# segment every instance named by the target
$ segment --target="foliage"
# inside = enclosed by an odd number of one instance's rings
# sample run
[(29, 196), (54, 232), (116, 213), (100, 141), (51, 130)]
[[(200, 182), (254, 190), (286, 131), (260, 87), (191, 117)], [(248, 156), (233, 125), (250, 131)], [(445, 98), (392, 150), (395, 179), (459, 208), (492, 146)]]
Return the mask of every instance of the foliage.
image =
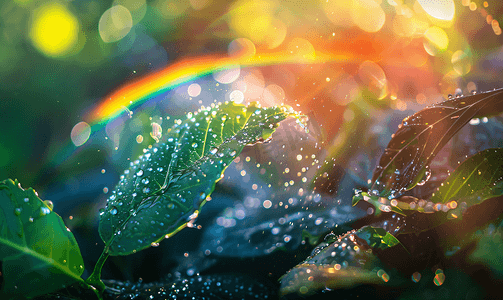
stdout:
[(82, 282), (81, 276), (84, 270), (82, 256), (74, 236), (64, 224), (60, 216), (52, 211), (51, 203), (40, 200), (35, 191), (31, 188), (23, 190), (17, 180), (13, 181), (8, 179), (0, 182), (0, 208), (3, 213), (0, 216), (0, 260), (2, 264), (1, 273), (3, 277), (3, 283), (0, 295), (3, 299), (17, 299), (21, 297), (32, 297), (52, 292), (78, 281)]
[[(490, 199), (503, 195), (503, 149), (493, 148), (482, 151), (468, 158), (443, 182), (439, 184), (434, 192), (424, 199), (418, 199), (414, 194), (416, 185), (423, 185), (430, 179), (431, 173), (429, 165), (440, 150), (456, 133), (474, 117), (486, 117), (496, 115), (503, 111), (503, 90), (499, 89), (489, 92), (454, 98), (426, 108), (403, 120), (398, 130), (391, 139), (374, 171), (368, 192), (359, 190), (353, 198), (353, 206), (365, 202), (375, 214), (366, 221), (371, 224), (330, 241), (321, 243), (306, 260), (292, 269), (283, 277), (281, 290), (283, 295), (296, 294), (303, 295), (302, 287), (310, 286), (309, 295), (322, 288), (337, 289), (346, 288), (361, 284), (375, 284), (376, 277), (382, 278), (384, 282), (388, 282), (389, 276), (382, 276), (397, 267), (406, 272), (410, 272), (410, 266), (422, 265), (424, 253), (433, 250), (425, 249), (425, 245), (431, 245), (420, 240), (417, 235), (423, 232), (432, 231), (447, 220), (460, 219), (467, 210)], [(482, 238), (476, 252), (472, 256), (473, 261), (495, 260), (494, 256), (480, 249), (492, 245), (500, 246), (488, 238)], [(434, 279), (436, 285), (442, 285), (445, 278), (443, 271), (439, 270)], [(310, 284), (311, 276), (326, 278), (319, 284)], [(341, 272), (334, 271), (329, 266), (335, 262), (342, 266)], [(461, 227), (463, 237), (476, 228)], [(446, 237), (444, 241), (437, 241), (444, 247), (450, 243)], [(426, 213), (433, 216), (425, 219), (421, 215)], [(346, 265), (340, 264), (341, 259), (345, 259)], [(392, 277), (403, 278), (403, 273)], [(353, 265), (357, 260), (362, 265)], [(376, 272), (376, 266), (383, 268)], [(438, 235), (444, 228), (433, 234)], [(477, 239), (470, 239), (478, 243)]]
[[(225, 170), (247, 145), (268, 141), (280, 122), (290, 116), (300, 118), (291, 108), (286, 106), (261, 108), (255, 103), (248, 106), (228, 102), (202, 109), (177, 122), (167, 131), (166, 142), (149, 147), (124, 173), (100, 215), (99, 233), (106, 247), (86, 283), (82, 280), (83, 260), (75, 240), (58, 215), (53, 212), (49, 202), (42, 202), (32, 189), (22, 190), (17, 181), (6, 180), (0, 184), (0, 207), (4, 213), (0, 220), (0, 259), (2, 263), (2, 295), (9, 297), (25, 296), (32, 297), (53, 292), (72, 285), (85, 288), (87, 284), (103, 293), (106, 287), (101, 280), (101, 268), (109, 255), (128, 255), (157, 244), (188, 226), (192, 226)], [(284, 297), (296, 294), (303, 296), (313, 295), (320, 289), (346, 289), (362, 284), (393, 286), (403, 284), (407, 266), (416, 266), (426, 251), (419, 238), (414, 239), (409, 233), (419, 235), (453, 219), (460, 219), (467, 210), (503, 194), (503, 149), (496, 148), (484, 150), (466, 159), (452, 174), (424, 199), (416, 197), (415, 190), (430, 179), (430, 163), (455, 134), (474, 117), (490, 116), (503, 111), (503, 90), (489, 92), (454, 98), (427, 108), (405, 119), (387, 146), (374, 172), (368, 191), (358, 191), (353, 200), (353, 205), (364, 203), (375, 213), (353, 230), (339, 236), (329, 233), (307, 258), (282, 277), (280, 293)], [(476, 233), (466, 240), (479, 245), (470, 257), (474, 261), (491, 261), (498, 257), (482, 249), (489, 247), (498, 248), (502, 244), (485, 233), (480, 238)], [(441, 268), (437, 268), (434, 275), (435, 284), (442, 285), (446, 277)], [(426, 226), (418, 226), (422, 216), (428, 214), (434, 216)], [(318, 185), (328, 190), (336, 189), (336, 184), (325, 180)], [(501, 267), (497, 264), (493, 267), (500, 273)], [(51, 278), (51, 284), (46, 284), (46, 278)], [(496, 232), (501, 233), (501, 223)]]
[(168, 133), (167, 143), (159, 145), (147, 150), (125, 173), (109, 200), (105, 209), (101, 214), (99, 231), (109, 255), (126, 255), (146, 248), (177, 232), (195, 219), (226, 168), (240, 153), (245, 146), (254, 143), (268, 140), (280, 122), (293, 113), (291, 109), (284, 107), (259, 108), (255, 103), (249, 106), (238, 105), (233, 102), (227, 102), (218, 106), (205, 108), (193, 114), (189, 114), (186, 120), (175, 125)]

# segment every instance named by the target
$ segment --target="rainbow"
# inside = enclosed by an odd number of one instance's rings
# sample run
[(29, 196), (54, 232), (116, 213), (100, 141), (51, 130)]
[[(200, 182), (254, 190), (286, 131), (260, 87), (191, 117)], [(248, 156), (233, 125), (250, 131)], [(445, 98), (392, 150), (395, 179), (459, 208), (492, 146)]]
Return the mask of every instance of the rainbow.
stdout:
[(315, 64), (327, 62), (347, 62), (352, 58), (351, 55), (335, 54), (316, 51), (316, 58), (300, 60), (298, 55), (293, 55), (286, 51), (257, 54), (250, 57), (238, 58), (240, 57), (230, 57), (226, 54), (184, 58), (163, 69), (148, 75), (135, 81), (128, 83), (120, 87), (105, 98), (97, 107), (93, 109), (85, 116), (84, 120), (91, 125), (103, 124), (116, 117), (123, 112), (125, 108), (131, 109), (153, 97), (174, 88), (179, 85), (195, 79), (215, 72), (234, 67), (238, 65), (242, 67), (271, 65), (280, 64)]

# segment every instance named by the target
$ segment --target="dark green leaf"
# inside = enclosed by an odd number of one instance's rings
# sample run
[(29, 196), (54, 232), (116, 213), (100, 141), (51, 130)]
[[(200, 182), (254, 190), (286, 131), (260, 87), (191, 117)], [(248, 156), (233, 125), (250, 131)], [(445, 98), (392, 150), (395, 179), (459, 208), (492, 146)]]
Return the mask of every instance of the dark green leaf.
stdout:
[(9, 179), (0, 182), (0, 207), (1, 211), (0, 218), (0, 259), (2, 266), (3, 285), (0, 291), (0, 298), (18, 299), (22, 297), (33, 297), (55, 291), (78, 281), (83, 281), (80, 277), (84, 270), (82, 256), (73, 235), (64, 224), (60, 216), (53, 212), (51, 208), (38, 197), (32, 188), (23, 191), (18, 182)]
[(360, 238), (365, 240), (369, 246), (373, 249), (379, 249), (384, 250), (384, 249), (393, 247), (397, 245), (401, 245), (400, 241), (395, 237), (384, 229), (382, 228), (374, 227), (370, 226), (366, 226), (357, 231), (357, 236)]
[(335, 238), (332, 233), (326, 237), (324, 242), (315, 248), (310, 257), (292, 269), (281, 278), (281, 287), (280, 292), (283, 296), (294, 293), (306, 296), (314, 294), (318, 291), (327, 288), (332, 289), (349, 288), (363, 284), (388, 284), (395, 285), (403, 280), (398, 276), (393, 276), (384, 270), (380, 261), (373, 250), (390, 248), (401, 244), (395, 237), (381, 228), (375, 228), (368, 225), (354, 232), (349, 232), (342, 236)]
[(463, 97), (457, 97), (424, 109), (409, 117), (404, 119), (398, 130), (393, 136), (380, 160), (373, 174), (371, 191), (385, 197), (398, 197), (403, 192), (412, 188), (429, 176), (428, 165), (440, 150), (453, 136), (457, 132), (474, 117), (488, 116), (497, 114), (503, 111), (503, 89)]
[(185, 120), (177, 122), (174, 127), (168, 130), (167, 143), (150, 148), (125, 172), (100, 217), (99, 231), (110, 255), (126, 255), (146, 248), (177, 232), (193, 222), (227, 167), (240, 153), (246, 145), (268, 140), (281, 120), (294, 115), (293, 109), (283, 106), (279, 107), (261, 108), (255, 105), (246, 106), (229, 102), (203, 109), (193, 114), (189, 113)]
[(462, 216), (462, 210), (474, 205), (481, 203), (486, 200), (498, 196), (503, 195), (503, 148), (492, 148), (480, 152), (467, 159), (450, 175), (432, 196), (430, 202), (437, 203), (448, 204), (449, 211), (448, 218), (457, 218)]

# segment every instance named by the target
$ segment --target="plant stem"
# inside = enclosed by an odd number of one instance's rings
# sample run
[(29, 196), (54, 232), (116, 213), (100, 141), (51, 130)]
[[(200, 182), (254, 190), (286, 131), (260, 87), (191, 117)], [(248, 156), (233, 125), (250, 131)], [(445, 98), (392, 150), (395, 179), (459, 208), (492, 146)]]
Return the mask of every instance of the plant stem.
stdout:
[(105, 262), (109, 255), (108, 252), (108, 247), (105, 246), (105, 247), (96, 264), (92, 274), (87, 278), (86, 283), (93, 286), (94, 287), (99, 290), (100, 293), (103, 293), (105, 289), (105, 285), (101, 279), (101, 270)]

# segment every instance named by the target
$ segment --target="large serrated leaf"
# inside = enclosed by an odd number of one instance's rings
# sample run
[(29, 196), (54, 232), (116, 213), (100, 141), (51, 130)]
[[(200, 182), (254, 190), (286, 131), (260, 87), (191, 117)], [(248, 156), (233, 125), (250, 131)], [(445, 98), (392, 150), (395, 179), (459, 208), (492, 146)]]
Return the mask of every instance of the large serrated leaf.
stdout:
[(398, 130), (390, 141), (373, 174), (371, 191), (377, 191), (383, 197), (397, 197), (405, 191), (411, 189), (422, 180), (428, 171), (428, 166), (439, 151), (453, 136), (457, 132), (474, 117), (489, 116), (497, 114), (503, 111), (503, 89), (451, 99), (424, 109), (408, 118), (404, 119)]
[(254, 105), (246, 106), (227, 101), (225, 104), (204, 108), (193, 114), (188, 114), (187, 119), (176, 123), (168, 132), (167, 142), (149, 149), (126, 171), (109, 200), (105, 209), (100, 218), (99, 231), (110, 255), (126, 255), (146, 248), (176, 233), (194, 220), (226, 168), (240, 153), (244, 146), (269, 139), (280, 121), (295, 113), (287, 106), (263, 108)]
[(468, 158), (450, 175), (432, 196), (430, 200), (435, 203), (447, 203), (451, 201), (455, 201), (455, 208), (451, 202), (450, 207), (454, 209), (449, 211), (448, 218), (459, 218), (462, 214), (462, 210), (474, 205), (479, 204), (491, 198), (503, 195), (503, 148), (492, 148), (480, 152)]
[(22, 190), (17, 181), (7, 180), (0, 182), (0, 259), (2, 267), (3, 284), (0, 291), (0, 299), (18, 299), (28, 297), (33, 297), (55, 291), (78, 281), (83, 281), (80, 277), (84, 270), (82, 257), (76, 241), (73, 235), (64, 224), (62, 219), (47, 206), (35, 193), (33, 189)]

